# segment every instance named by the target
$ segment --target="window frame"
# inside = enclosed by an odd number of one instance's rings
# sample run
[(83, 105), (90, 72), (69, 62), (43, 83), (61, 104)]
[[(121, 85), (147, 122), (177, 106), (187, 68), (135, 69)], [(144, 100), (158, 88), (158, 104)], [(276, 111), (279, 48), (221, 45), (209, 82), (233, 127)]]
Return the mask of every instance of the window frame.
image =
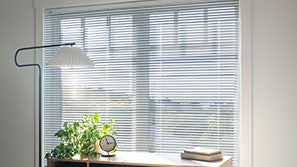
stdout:
[[(239, 8), (240, 14), (239, 16), (240, 20), (239, 27), (240, 25), (240, 67), (240, 78), (241, 98), (240, 105), (241, 117), (240, 122), (241, 126), (240, 143), (241, 148), (240, 157), (241, 161), (240, 162), (241, 167), (253, 167), (253, 102), (252, 95), (253, 97), (252, 64), (252, 0), (240, 0)], [(82, 2), (78, 0), (65, 3), (61, 3), (62, 0), (54, 0), (49, 3), (45, 0), (34, 0), (35, 16), (35, 45), (43, 45), (43, 33), (44, 27), (43, 22), (44, 18), (43, 14), (44, 8), (60, 7), (71, 6), (75, 6), (88, 5), (97, 2), (98, 4), (98, 0), (87, 0), (82, 3)], [(36, 106), (35, 115), (35, 125), (36, 125), (35, 129), (38, 129), (38, 113)], [(42, 56), (35, 56), (35, 62), (42, 62)], [(37, 97), (38, 89), (38, 85), (34, 84), (36, 97), (35, 98), (37, 102), (38, 99)], [(35, 51), (35, 55), (41, 55), (43, 54), (42, 50)], [(159, 3), (162, 4), (167, 2), (163, 0), (159, 0), (153, 4)], [(126, 0), (113, 0), (114, 3), (120, 2), (124, 2)], [(35, 150), (38, 153), (38, 143), (36, 143)], [(38, 141), (38, 133), (36, 133), (35, 140)], [(135, 0), (140, 2), (134, 5), (139, 5), (142, 0)], [(35, 162), (37, 165), (38, 161), (38, 157), (36, 157)], [(100, 2), (106, 3), (109, 1), (103, 0)], [(38, 72), (39, 71), (34, 71), (36, 77)], [(169, 2), (174, 4), (175, 1)], [(191, 0), (187, 0), (190, 2)]]

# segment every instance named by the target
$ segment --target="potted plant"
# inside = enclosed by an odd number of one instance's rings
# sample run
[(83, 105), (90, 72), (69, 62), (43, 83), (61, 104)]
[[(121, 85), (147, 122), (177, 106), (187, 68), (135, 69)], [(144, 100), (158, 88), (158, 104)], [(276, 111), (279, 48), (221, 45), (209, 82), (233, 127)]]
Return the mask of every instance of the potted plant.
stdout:
[(100, 148), (98, 142), (103, 136), (109, 134), (115, 136), (117, 132), (113, 129), (113, 125), (117, 122), (111, 118), (109, 123), (103, 123), (101, 122), (99, 114), (96, 114), (89, 116), (86, 115), (81, 122), (75, 122), (71, 124), (67, 122), (64, 123), (62, 128), (53, 135), (59, 138), (61, 142), (53, 149), (49, 152), (45, 154), (45, 158), (69, 159), (77, 155), (89, 156), (94, 157), (100, 155)]

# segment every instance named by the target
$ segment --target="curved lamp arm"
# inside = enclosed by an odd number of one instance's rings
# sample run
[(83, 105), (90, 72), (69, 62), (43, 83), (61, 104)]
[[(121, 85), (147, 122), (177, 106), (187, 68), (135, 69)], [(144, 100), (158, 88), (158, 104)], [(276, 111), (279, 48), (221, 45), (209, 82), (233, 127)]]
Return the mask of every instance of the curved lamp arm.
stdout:
[(25, 50), (29, 50), (43, 48), (54, 47), (63, 46), (70, 45), (72, 46), (76, 44), (74, 43), (63, 43), (63, 44), (47, 45), (39, 46), (29, 47), (19, 48), (16, 52), (14, 57), (14, 61), (17, 66), (20, 67), (33, 66), (37, 66), (40, 70), (41, 72), (41, 68), (40, 65), (35, 63), (31, 64), (19, 64), (17, 61), (17, 56), (20, 51)]
[[(74, 43), (65, 43), (63, 44), (49, 45), (39, 46), (29, 47), (19, 48), (16, 52), (14, 57), (14, 61), (17, 66), (20, 67), (26, 67), (30, 66), (37, 67), (39, 72), (39, 114), (38, 112), (39, 118), (39, 144), (38, 142), (39, 148), (39, 156), (38, 154), (39, 160), (39, 167), (43, 166), (42, 165), (42, 128), (42, 107), (41, 102), (42, 92), (41, 85), (42, 87), (41, 80), (42, 78), (41, 67), (40, 65), (36, 63), (28, 64), (19, 64), (17, 61), (17, 57), (19, 52), (25, 50), (37, 49), (41, 48), (56, 47), (60, 46), (71, 45), (72, 46), (76, 44)], [(35, 158), (37, 153), (35, 152), (35, 148), (34, 150)], [(34, 165), (35, 163), (37, 161), (34, 161)]]

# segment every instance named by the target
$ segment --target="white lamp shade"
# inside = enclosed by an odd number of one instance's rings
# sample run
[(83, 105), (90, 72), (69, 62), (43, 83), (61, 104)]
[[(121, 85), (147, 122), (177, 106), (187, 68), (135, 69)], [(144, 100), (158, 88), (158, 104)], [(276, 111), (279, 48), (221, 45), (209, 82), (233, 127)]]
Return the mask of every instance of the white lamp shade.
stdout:
[(81, 48), (77, 47), (62, 47), (58, 53), (51, 58), (48, 62), (47, 64), (48, 66), (59, 67), (91, 67), (95, 65), (83, 51)]

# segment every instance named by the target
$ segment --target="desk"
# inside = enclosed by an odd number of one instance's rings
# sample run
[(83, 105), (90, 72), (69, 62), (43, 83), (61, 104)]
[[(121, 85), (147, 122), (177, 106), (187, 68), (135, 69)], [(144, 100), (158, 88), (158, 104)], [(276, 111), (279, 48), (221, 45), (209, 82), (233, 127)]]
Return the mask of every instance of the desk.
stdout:
[(118, 152), (115, 157), (107, 157), (85, 158), (78, 158), (69, 160), (53, 159), (48, 159), (48, 167), (165, 167), (163, 166), (170, 167), (227, 167), (232, 167), (232, 158), (228, 156), (224, 156), (224, 158), (222, 161), (214, 162), (209, 162), (189, 160), (181, 159), (180, 154), (158, 153), (131, 152)]

